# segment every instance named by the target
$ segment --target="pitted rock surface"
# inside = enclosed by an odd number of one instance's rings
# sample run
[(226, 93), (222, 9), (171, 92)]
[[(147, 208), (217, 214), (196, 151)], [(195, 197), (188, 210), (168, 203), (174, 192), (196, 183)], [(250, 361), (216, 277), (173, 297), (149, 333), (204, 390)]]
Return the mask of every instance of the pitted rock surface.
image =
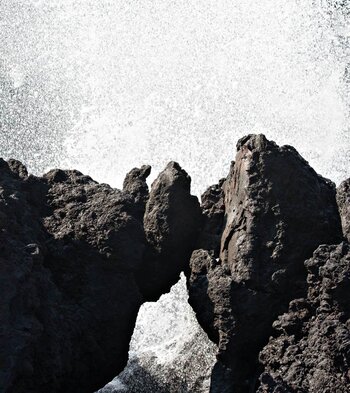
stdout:
[(335, 195), (335, 185), (317, 174), (291, 146), (278, 146), (261, 135), (249, 135), (238, 142), (235, 163), (223, 185), (225, 212), (223, 230), (220, 245), (220, 254), (216, 256), (215, 247), (200, 246), (202, 250), (193, 252), (190, 264), (191, 270), (188, 282), (190, 301), (203, 328), (218, 345), (218, 363), (213, 371), (211, 392), (221, 392), (224, 385), (228, 392), (246, 392), (253, 388), (259, 373), (258, 355), (272, 333), (272, 322), (281, 314), (286, 311), (291, 300), (302, 296), (307, 292), (304, 262), (321, 243), (337, 243), (342, 240), (341, 226)]
[(339, 208), (343, 230), (344, 237), (350, 242), (350, 178), (341, 183), (337, 190), (337, 200)]
[[(136, 168), (127, 175), (122, 192), (104, 184), (100, 184), (76, 171), (52, 170), (42, 178), (28, 176), (25, 166), (14, 160), (7, 162), (0, 160), (0, 232), (1, 242), (0, 265), (0, 315), (1, 319), (0, 352), (0, 391), (6, 393), (89, 393), (101, 388), (121, 371), (127, 362), (129, 345), (139, 308), (148, 295), (138, 283), (138, 273), (147, 263), (146, 253), (155, 248), (155, 243), (148, 243), (144, 229), (143, 214), (148, 198), (146, 179), (150, 171), (149, 167)], [(168, 226), (159, 228), (157, 236), (158, 265), (148, 266), (147, 275), (163, 280), (162, 273), (152, 269), (163, 268), (171, 260), (172, 280), (179, 274), (188, 260), (188, 255), (179, 250), (175, 259), (167, 254), (172, 238), (179, 238), (175, 246), (180, 246), (184, 234), (190, 236), (188, 229), (198, 224), (192, 223), (191, 206), (197, 212), (196, 199), (190, 196), (190, 179), (180, 167), (176, 165), (176, 169), (186, 181), (185, 185), (176, 177), (158, 179), (157, 190), (167, 189), (166, 195), (171, 204), (162, 214)], [(153, 291), (154, 299), (171, 288), (168, 278)], [(181, 209), (186, 197), (193, 202), (185, 210)], [(184, 211), (187, 215), (185, 221), (178, 220)], [(151, 195), (163, 195), (157, 191), (151, 191)], [(196, 239), (187, 238), (189, 244)]]
[(163, 293), (169, 291), (170, 286), (174, 285), (179, 279), (179, 271), (187, 269), (189, 259), (199, 232), (201, 224), (201, 212), (198, 199), (190, 194), (190, 186), (191, 180), (188, 174), (175, 162), (170, 162), (153, 183), (147, 204), (144, 219), (144, 228), (147, 241), (147, 246), (144, 261), (138, 273), (138, 284), (148, 300), (155, 300), (159, 297), (159, 293)]
[(126, 176), (122, 191), (98, 183), (77, 171), (53, 170), (40, 178), (29, 175), (24, 165), (16, 160), (0, 161), (0, 391), (6, 393), (93, 393), (122, 371), (127, 361), (129, 345), (139, 308), (143, 302), (156, 300), (176, 282), (181, 271), (186, 271), (190, 303), (202, 327), (218, 348), (217, 361), (211, 376), (210, 393), (281, 392), (301, 393), (346, 392), (349, 386), (349, 306), (350, 302), (349, 217), (349, 178), (336, 189), (334, 184), (316, 173), (291, 146), (278, 146), (261, 135), (248, 135), (237, 143), (237, 154), (227, 177), (202, 194), (202, 204), (190, 192), (191, 177), (176, 163), (171, 161), (153, 183), (150, 193), (146, 181), (150, 171), (149, 165), (132, 169)]
[(345, 242), (338, 245), (330, 246), (324, 245), (319, 247), (314, 253), (313, 257), (305, 262), (308, 272), (308, 294), (306, 298), (296, 299), (290, 303), (288, 312), (280, 316), (273, 325), (276, 331), (277, 337), (272, 338), (260, 354), (260, 360), (266, 368), (260, 378), (261, 383), (258, 393), (275, 393), (279, 392), (302, 393), (331, 393), (335, 392), (348, 393), (350, 385), (350, 245)]

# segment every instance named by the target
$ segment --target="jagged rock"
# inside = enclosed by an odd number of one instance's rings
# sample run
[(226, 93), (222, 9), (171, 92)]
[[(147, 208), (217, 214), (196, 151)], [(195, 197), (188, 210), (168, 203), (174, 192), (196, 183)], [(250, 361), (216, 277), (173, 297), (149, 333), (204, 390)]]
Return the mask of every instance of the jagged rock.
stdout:
[(202, 228), (197, 243), (197, 247), (213, 250), (215, 256), (218, 256), (220, 252), (220, 241), (223, 229), (225, 212), (223, 186), (225, 179), (221, 179), (218, 184), (210, 186), (201, 196), (201, 206), (203, 218)]
[(138, 273), (138, 284), (148, 300), (157, 300), (160, 294), (168, 291), (179, 279), (179, 272), (186, 269), (201, 225), (201, 212), (198, 199), (190, 194), (190, 186), (191, 180), (187, 173), (176, 162), (170, 162), (153, 183), (144, 217), (144, 227), (148, 246), (146, 252), (144, 261)]
[[(136, 279), (141, 268), (148, 266), (147, 274), (162, 280), (164, 275), (157, 272), (165, 258), (164, 267), (171, 262), (172, 275), (179, 274), (186, 260), (181, 250), (176, 253), (177, 260), (166, 252), (173, 252), (172, 244), (180, 248), (180, 243), (189, 232), (183, 225), (193, 228), (191, 206), (196, 212), (195, 201), (189, 194), (189, 177), (177, 166), (171, 164), (156, 184), (156, 189), (151, 192), (152, 205), (168, 200), (170, 204), (162, 210), (162, 219), (167, 226), (157, 228), (158, 264), (150, 266), (144, 254), (155, 247), (155, 243), (147, 244), (142, 215), (148, 192), (145, 180), (149, 172), (149, 166), (133, 170), (126, 178), (123, 192), (98, 183), (76, 171), (52, 170), (42, 178), (28, 176), (25, 168), (20, 162), (0, 160), (0, 320), (0, 391), (6, 393), (91, 393), (103, 386), (122, 370), (127, 362), (129, 344), (140, 305), (145, 301), (146, 295)], [(170, 289), (168, 282), (161, 282), (153, 294), (159, 297), (162, 292)], [(186, 220), (178, 220), (183, 214), (187, 214)], [(147, 225), (147, 238), (152, 229)], [(187, 198), (194, 202), (186, 205)]]
[[(217, 298), (224, 302), (228, 299), (224, 295), (227, 285), (225, 275), (221, 269), (214, 269), (219, 265), (217, 261), (220, 251), (220, 242), (224, 224), (224, 218), (225, 212), (223, 186), (225, 179), (221, 179), (219, 183), (211, 186), (201, 195), (202, 223), (201, 231), (198, 237), (196, 246), (200, 248), (194, 251), (191, 256), (191, 281), (187, 279), (187, 284), (190, 297), (189, 302), (195, 309), (197, 318), (200, 324), (205, 327), (206, 333), (213, 342), (218, 343), (219, 339), (218, 330), (214, 326), (215, 321), (213, 304), (207, 293), (216, 293)], [(224, 284), (219, 283), (223, 278)], [(225, 305), (229, 308), (229, 303)], [(207, 275), (211, 276), (208, 279)]]
[(238, 141), (236, 161), (223, 185), (225, 210), (224, 227), (221, 238), (219, 259), (212, 244), (192, 254), (191, 263), (191, 274), (188, 279), (190, 302), (197, 314), (198, 320), (209, 335), (219, 346), (218, 363), (213, 371), (211, 392), (222, 392), (224, 386), (227, 391), (246, 392), (250, 389), (258, 372), (258, 353), (266, 343), (272, 331), (272, 322), (288, 308), (289, 301), (304, 295), (306, 290), (306, 272), (303, 261), (309, 257), (319, 244), (339, 242), (342, 238), (340, 220), (336, 205), (334, 184), (318, 175), (297, 152), (294, 148), (287, 146), (278, 147), (274, 142), (270, 142), (262, 135), (250, 135)]
[(142, 221), (144, 215), (146, 204), (149, 196), (148, 187), (146, 180), (149, 175), (151, 171), (151, 166), (145, 165), (140, 168), (135, 168), (130, 171), (126, 176), (123, 183), (123, 191), (130, 194), (134, 197), (135, 201), (135, 206), (139, 207), (140, 212), (139, 217)]
[(12, 159), (9, 160), (8, 161), (8, 166), (13, 173), (17, 174), (20, 178), (24, 179), (29, 176), (26, 168), (20, 161)]
[[(307, 297), (293, 300), (290, 304), (288, 312), (280, 316), (273, 324), (275, 331), (269, 342), (260, 353), (260, 360), (266, 368), (260, 377), (259, 393), (296, 392), (304, 393), (333, 392), (345, 393), (349, 391), (350, 379), (350, 245), (345, 241), (338, 245), (322, 245), (314, 252), (313, 257), (305, 262), (308, 273), (307, 281), (308, 287)], [(349, 236), (350, 178), (339, 186), (337, 192), (337, 199), (345, 238)]]
[(305, 264), (308, 271), (308, 294), (306, 298), (296, 299), (290, 303), (288, 312), (280, 316), (274, 324), (277, 337), (272, 338), (260, 354), (260, 359), (266, 368), (260, 378), (261, 383), (258, 393), (275, 393), (279, 392), (294, 393), (331, 393), (335, 392), (344, 393), (349, 392), (350, 382), (350, 245), (344, 242), (339, 245), (328, 246), (324, 245), (318, 248), (311, 259), (307, 260)]
[(127, 360), (128, 345), (142, 297), (135, 281), (133, 272), (141, 262), (145, 241), (142, 224), (132, 216), (132, 197), (104, 185), (99, 185), (76, 171), (52, 171), (42, 179), (32, 177), (20, 178), (3, 161), (0, 176), (2, 198), (0, 202), (1, 222), (1, 330), (1, 391), (14, 393), (29, 392), (86, 392), (95, 390), (121, 370)]
[[(250, 135), (238, 141), (236, 161), (232, 164), (228, 177), (208, 189), (202, 196), (202, 206), (190, 193), (190, 176), (172, 161), (155, 181), (149, 194), (146, 180), (151, 167), (135, 168), (126, 175), (122, 191), (98, 183), (77, 171), (52, 170), (41, 178), (29, 175), (24, 165), (15, 160), (0, 162), (0, 390), (5, 393), (90, 393), (103, 386), (123, 369), (127, 361), (129, 344), (139, 308), (144, 301), (157, 299), (177, 281), (182, 269), (186, 273), (190, 302), (202, 327), (218, 347), (217, 362), (212, 372), (210, 393), (250, 392), (303, 392), (344, 391), (349, 384), (349, 291), (349, 245), (346, 241), (337, 246), (321, 245), (304, 267), (304, 262), (320, 244), (337, 244), (349, 235), (349, 180), (341, 184), (336, 193), (334, 184), (318, 175), (291, 146), (279, 147), (261, 135)], [(193, 386), (204, 386), (200, 377)], [(343, 236), (337, 203), (342, 216)], [(165, 368), (163, 377), (172, 379)], [(170, 386), (181, 386), (174, 379)], [(159, 388), (168, 387), (164, 379)]]
[(344, 237), (350, 242), (350, 178), (341, 183), (337, 190), (337, 200), (339, 208), (341, 219), (343, 230)]

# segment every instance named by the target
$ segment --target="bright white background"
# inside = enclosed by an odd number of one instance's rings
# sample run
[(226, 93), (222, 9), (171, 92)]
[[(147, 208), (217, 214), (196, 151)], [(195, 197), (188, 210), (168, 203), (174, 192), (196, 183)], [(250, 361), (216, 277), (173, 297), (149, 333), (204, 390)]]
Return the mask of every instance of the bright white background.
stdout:
[(154, 167), (153, 176), (170, 160), (176, 160), (192, 175), (194, 192), (198, 194), (227, 173), (230, 161), (234, 159), (236, 139), (248, 133), (262, 132), (279, 143), (293, 144), (318, 171), (337, 182), (350, 175), (349, 162), (348, 108), (345, 103), (349, 93), (344, 77), (350, 59), (346, 43), (350, 33), (345, 17), (326, 1), (224, 0), (179, 0), (125, 1), (57, 0), (39, 1), (1, 0), (0, 7), (0, 155), (6, 158), (11, 156), (24, 160), (33, 172), (40, 173), (54, 166), (74, 167), (100, 180), (119, 187), (125, 174), (132, 167), (147, 163)]

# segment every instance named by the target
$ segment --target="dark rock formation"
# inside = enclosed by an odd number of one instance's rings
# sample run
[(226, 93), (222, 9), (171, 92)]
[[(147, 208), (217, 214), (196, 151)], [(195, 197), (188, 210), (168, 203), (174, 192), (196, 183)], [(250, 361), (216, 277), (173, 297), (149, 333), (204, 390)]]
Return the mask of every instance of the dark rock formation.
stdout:
[(344, 237), (350, 242), (350, 178), (341, 183), (337, 190), (337, 200), (339, 208), (343, 230)]
[[(269, 141), (262, 135), (250, 135), (238, 141), (236, 161), (222, 187), (225, 208), (223, 232), (220, 218), (216, 223), (216, 233), (222, 231), (219, 254), (215, 245), (208, 241), (209, 248), (200, 241), (198, 250), (191, 255), (191, 273), (188, 279), (190, 302), (196, 312), (199, 321), (208, 334), (219, 346), (218, 361), (212, 376), (212, 392), (248, 392), (254, 384), (254, 376), (259, 374), (258, 355), (272, 333), (272, 322), (281, 314), (286, 311), (291, 300), (303, 296), (306, 291), (306, 271), (304, 267), (304, 260), (310, 257), (318, 245), (337, 243), (342, 239), (340, 220), (336, 204), (334, 184), (318, 175), (291, 146), (278, 147), (274, 142)], [(220, 197), (206, 207), (205, 212), (217, 211), (220, 217)], [(213, 223), (210, 214), (206, 213), (208, 222)]]
[(220, 244), (224, 221), (225, 206), (224, 203), (224, 195), (222, 187), (224, 183), (225, 179), (221, 179), (219, 183), (208, 188), (201, 197), (201, 207), (203, 216), (202, 227), (199, 237), (197, 241), (197, 246), (200, 248), (204, 248), (209, 250), (213, 250), (214, 254), (218, 256), (220, 252)]
[[(149, 195), (145, 180), (151, 168), (145, 167), (131, 171), (124, 182), (124, 191), (115, 190), (107, 185), (98, 183), (76, 171), (53, 170), (42, 178), (28, 176), (25, 166), (14, 160), (7, 162), (0, 160), (0, 235), (1, 239), (0, 266), (0, 391), (6, 393), (85, 393), (92, 392), (103, 386), (123, 369), (127, 361), (129, 344), (140, 305), (149, 296), (141, 284), (140, 271), (147, 265), (146, 281), (154, 276), (163, 281), (151, 290), (154, 299), (169, 290), (172, 281), (176, 279), (187, 260), (189, 248), (195, 239), (197, 225), (198, 203), (189, 191), (190, 179), (177, 164), (172, 163), (157, 180), (148, 203), (144, 230), (143, 213)], [(150, 264), (148, 256), (151, 252), (158, 257), (156, 264)], [(159, 219), (156, 211), (158, 204), (164, 204)], [(168, 269), (171, 274), (165, 274), (156, 269)]]
[[(337, 245), (322, 245), (314, 252), (313, 257), (305, 262), (308, 273), (307, 280), (308, 288), (307, 297), (291, 300), (288, 312), (280, 316), (273, 324), (275, 331), (269, 342), (260, 353), (260, 360), (264, 367), (264, 371), (260, 377), (260, 386), (257, 392), (266, 393), (282, 392), (303, 393), (335, 392), (344, 393), (349, 391), (350, 383), (350, 244), (345, 241)], [(345, 238), (349, 239), (350, 205), (350, 178), (341, 184), (337, 190), (337, 198)]]
[[(157, 299), (177, 281), (181, 270), (186, 272), (189, 300), (200, 324), (218, 348), (217, 362), (212, 372), (210, 393), (281, 392), (346, 392), (350, 383), (350, 306), (350, 180), (343, 182), (336, 192), (334, 184), (318, 175), (291, 146), (278, 146), (261, 135), (250, 135), (238, 141), (236, 161), (232, 163), (228, 177), (208, 189), (202, 196), (202, 206), (190, 193), (190, 176), (172, 161), (154, 182), (149, 193), (146, 181), (151, 167), (135, 168), (126, 175), (122, 191), (98, 183), (77, 171), (52, 170), (41, 178), (28, 175), (26, 168), (16, 160), (0, 161), (0, 391), (6, 393), (87, 393), (96, 391), (119, 373), (127, 363), (129, 344), (139, 308), (143, 302)], [(191, 384), (177, 384), (170, 370), (160, 369), (164, 378), (160, 383), (151, 376), (148, 382), (159, 388), (193, 389)], [(204, 384), (200, 377), (193, 386)], [(148, 374), (141, 366), (139, 374)]]
[(280, 392), (311, 393), (345, 393), (349, 392), (350, 382), (350, 245), (344, 242), (339, 245), (330, 246), (326, 245), (320, 246), (314, 253), (313, 257), (305, 262), (308, 272), (308, 294), (306, 298), (296, 299), (290, 303), (288, 312), (279, 317), (273, 326), (276, 330), (278, 336), (271, 339), (260, 355), (260, 360), (265, 366), (265, 371), (260, 377), (261, 385), (257, 392), (266, 393)]
[(138, 272), (138, 283), (147, 300), (156, 300), (160, 294), (168, 291), (170, 287), (178, 281), (179, 271), (187, 268), (189, 259), (195, 243), (201, 224), (201, 211), (197, 198), (190, 195), (190, 187), (191, 179), (183, 169), (175, 162), (171, 162), (153, 183), (147, 204), (144, 219), (144, 226), (147, 242), (147, 248), (144, 261)]
[(146, 204), (149, 196), (149, 192), (148, 187), (146, 180), (149, 175), (151, 171), (151, 167), (146, 165), (139, 168), (135, 168), (130, 171), (126, 176), (123, 183), (123, 191), (133, 196), (135, 203), (135, 207), (139, 209), (139, 216), (140, 220), (143, 220)]

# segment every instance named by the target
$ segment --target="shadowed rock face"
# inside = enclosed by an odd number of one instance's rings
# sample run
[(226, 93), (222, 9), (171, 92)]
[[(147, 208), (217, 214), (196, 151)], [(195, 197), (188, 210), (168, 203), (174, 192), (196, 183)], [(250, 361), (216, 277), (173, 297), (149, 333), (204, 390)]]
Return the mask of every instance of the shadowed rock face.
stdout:
[(350, 243), (350, 178), (341, 183), (337, 190), (337, 200), (339, 208), (344, 236)]
[[(349, 391), (350, 381), (350, 245), (346, 240), (338, 245), (323, 245), (317, 248), (312, 257), (304, 263), (308, 272), (307, 281), (308, 289), (307, 296), (290, 302), (288, 312), (278, 317), (274, 324), (274, 335), (260, 353), (260, 360), (264, 367), (264, 371), (260, 377), (259, 393), (296, 392), (304, 393), (333, 392), (345, 393)], [(350, 196), (350, 178), (341, 184), (337, 190), (337, 199), (343, 227), (344, 238), (349, 240)]]
[(191, 179), (183, 169), (175, 162), (171, 162), (153, 183), (149, 198), (146, 207), (144, 218), (144, 226), (147, 243), (147, 247), (143, 263), (138, 272), (138, 284), (148, 300), (155, 300), (159, 297), (159, 293), (164, 293), (179, 280), (179, 270), (187, 269), (189, 259), (195, 243), (201, 224), (201, 211), (197, 198), (190, 195), (190, 187)]
[(123, 191), (133, 196), (136, 209), (139, 209), (139, 218), (142, 222), (145, 211), (146, 204), (149, 196), (149, 192), (148, 187), (146, 180), (149, 175), (151, 171), (151, 166), (145, 165), (140, 168), (135, 168), (130, 171), (126, 176), (123, 183)]
[[(258, 375), (258, 355), (272, 332), (272, 322), (281, 314), (286, 311), (290, 300), (303, 296), (306, 292), (306, 271), (303, 263), (321, 243), (338, 243), (342, 238), (340, 220), (336, 204), (334, 184), (318, 175), (291, 146), (278, 147), (274, 142), (269, 141), (262, 135), (249, 135), (238, 142), (236, 159), (227, 178), (221, 187), (225, 210), (222, 214), (224, 225), (218, 222), (217, 231), (221, 231), (220, 252), (209, 242), (209, 248), (199, 242), (200, 249), (194, 252), (191, 259), (191, 273), (188, 279), (190, 302), (197, 314), (198, 320), (209, 335), (218, 345), (218, 364), (214, 367), (211, 392), (222, 392), (223, 385), (227, 391), (246, 392), (254, 385), (254, 375)], [(208, 211), (218, 209), (218, 201), (214, 201)]]
[(260, 354), (260, 360), (266, 367), (260, 378), (261, 384), (257, 392), (262, 393), (284, 392), (317, 393), (321, 392), (330, 393), (334, 392), (348, 393), (350, 384), (350, 245), (345, 242), (338, 245), (331, 246), (325, 245), (319, 247), (314, 253), (313, 257), (305, 262), (308, 273), (307, 279), (308, 285), (308, 292), (307, 297), (293, 300), (290, 304), (288, 312), (280, 316), (273, 325), (275, 329), (277, 337), (271, 339)]
[(350, 180), (343, 182), (336, 192), (334, 184), (318, 175), (291, 146), (278, 146), (261, 135), (250, 135), (238, 141), (236, 161), (232, 162), (228, 177), (203, 193), (201, 206), (190, 193), (190, 176), (176, 163), (171, 161), (154, 182), (149, 193), (146, 181), (151, 167), (135, 168), (127, 174), (121, 191), (96, 182), (77, 171), (52, 170), (41, 178), (28, 175), (26, 168), (16, 160), (0, 161), (0, 389), (3, 393), (90, 393), (103, 386), (123, 369), (127, 361), (129, 345), (139, 308), (146, 300), (156, 300), (176, 282), (182, 269), (186, 272), (190, 303), (201, 325), (218, 348), (217, 361), (211, 376), (211, 393), (254, 392), (346, 392), (350, 382), (349, 285), (349, 200)]
[[(151, 291), (154, 299), (170, 289), (171, 283), (179, 276), (195, 241), (199, 207), (197, 200), (190, 195), (190, 178), (177, 164), (173, 163), (159, 176), (148, 203), (148, 189), (145, 181), (150, 171), (149, 166), (133, 170), (126, 176), (123, 192), (98, 183), (76, 171), (53, 170), (41, 178), (29, 176), (22, 163), (12, 160), (7, 163), (0, 160), (0, 232), (1, 242), (0, 265), (0, 314), (1, 318), (0, 353), (0, 391), (6, 393), (47, 393), (92, 392), (103, 386), (123, 369), (127, 361), (129, 344), (139, 308), (149, 295), (140, 283), (139, 272), (147, 265), (146, 281), (154, 276), (163, 281)], [(167, 201), (169, 205), (162, 212), (161, 221), (153, 218), (152, 207)], [(156, 264), (149, 264), (149, 252), (164, 258), (164, 264), (159, 258)], [(183, 240), (187, 236), (175, 258), (167, 254)], [(168, 269), (168, 263), (172, 264), (170, 277), (157, 269)], [(184, 211), (187, 219), (181, 220)], [(158, 236), (150, 237), (151, 231)], [(147, 203), (147, 213), (143, 218)]]

